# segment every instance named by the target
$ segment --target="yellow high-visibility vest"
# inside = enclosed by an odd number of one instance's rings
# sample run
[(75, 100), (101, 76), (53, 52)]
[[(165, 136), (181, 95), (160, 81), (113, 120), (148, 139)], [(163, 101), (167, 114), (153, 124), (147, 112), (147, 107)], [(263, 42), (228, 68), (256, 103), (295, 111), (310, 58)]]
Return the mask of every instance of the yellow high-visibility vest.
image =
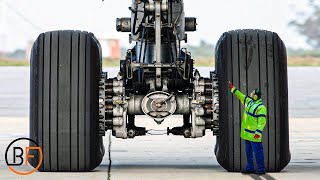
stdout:
[[(266, 118), (267, 110), (265, 106), (263, 104), (261, 99), (255, 101), (250, 98), (250, 97), (246, 96), (237, 89), (232, 87), (231, 92), (240, 100), (243, 105), (245, 105), (245, 109), (241, 125), (241, 132), (240, 137), (243, 139), (254, 142), (261, 142), (263, 130), (266, 124)], [(256, 134), (260, 135), (260, 138), (256, 139), (254, 139), (254, 138), (255, 133)]]

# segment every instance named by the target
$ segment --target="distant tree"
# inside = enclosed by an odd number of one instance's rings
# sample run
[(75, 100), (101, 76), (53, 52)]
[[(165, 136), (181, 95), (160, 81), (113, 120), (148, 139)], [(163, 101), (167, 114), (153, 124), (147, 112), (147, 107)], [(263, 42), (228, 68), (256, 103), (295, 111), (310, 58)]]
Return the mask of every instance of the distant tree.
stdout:
[(307, 13), (299, 13), (302, 15), (302, 19), (294, 20), (290, 22), (290, 25), (295, 27), (299, 33), (307, 38), (307, 43), (316, 49), (320, 49), (320, 5), (319, 1), (313, 0), (309, 0), (309, 5), (311, 9), (311, 13), (305, 14)]
[(207, 42), (203, 40), (201, 40), (199, 45), (198, 46), (192, 45), (186, 45), (187, 50), (192, 53), (193, 58), (206, 58), (213, 59), (215, 54), (215, 47), (214, 45)]
[(10, 58), (15, 59), (19, 60), (18, 59), (22, 60), (26, 59), (26, 51), (22, 49), (17, 49), (12, 53), (9, 53), (7, 56)]

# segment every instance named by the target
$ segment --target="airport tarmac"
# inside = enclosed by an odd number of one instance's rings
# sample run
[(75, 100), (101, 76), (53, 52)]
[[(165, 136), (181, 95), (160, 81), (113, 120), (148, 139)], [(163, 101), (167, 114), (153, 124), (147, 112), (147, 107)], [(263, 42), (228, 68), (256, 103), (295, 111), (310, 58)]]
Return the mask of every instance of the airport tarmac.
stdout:
[[(205, 137), (197, 139), (184, 139), (183, 137), (160, 135), (162, 136), (147, 136), (126, 140), (111, 138), (111, 172), (108, 174), (109, 163), (108, 148), (110, 143), (108, 134), (104, 139), (104, 144), (106, 148), (106, 154), (101, 165), (91, 173), (50, 173), (36, 172), (30, 175), (21, 177), (10, 171), (7, 167), (4, 158), (4, 153), (7, 146), (11, 141), (19, 137), (28, 137), (28, 118), (0, 118), (0, 179), (87, 179), (108, 179), (109, 174), (111, 180), (197, 180), (226, 179), (265, 179), (269, 180), (278, 179), (319, 179), (320, 175), (320, 143), (319, 139), (320, 135), (320, 119), (290, 119), (290, 145), (292, 156), (290, 164), (280, 173), (269, 173), (263, 176), (251, 175), (243, 175), (239, 173), (229, 173), (219, 166), (215, 158), (213, 151), (213, 147), (215, 143), (215, 139), (209, 130)], [(137, 125), (146, 124), (148, 128), (155, 129), (153, 128), (161, 129), (181, 124), (182, 122), (180, 116), (174, 116), (166, 121), (159, 127), (150, 119), (141, 117), (137, 118)]]
[[(205, 137), (197, 139), (185, 139), (181, 137), (161, 135), (162, 136), (146, 136), (128, 140), (117, 139), (112, 137), (110, 141), (108, 134), (104, 139), (104, 143), (106, 150), (106, 154), (101, 165), (92, 172), (88, 173), (43, 173), (37, 172), (28, 176), (19, 176), (10, 171), (7, 167), (4, 158), (5, 150), (9, 143), (13, 140), (20, 137), (28, 137), (29, 125), (28, 119), (29, 99), (29, 69), (22, 67), (0, 67), (0, 74), (0, 179), (97, 179), (108, 179), (108, 175), (113, 180), (182, 180), (237, 179), (265, 179), (269, 180), (278, 179), (320, 179), (320, 93), (320, 84), (318, 79), (320, 68), (318, 67), (307, 68), (303, 67), (294, 67), (288, 69), (289, 79), (289, 102), (290, 124), (290, 145), (292, 156), (291, 162), (283, 172), (279, 173), (269, 173), (263, 176), (249, 175), (243, 175), (239, 173), (229, 173), (219, 166), (214, 155), (213, 150), (215, 143), (215, 139), (209, 131)], [(137, 118), (137, 125), (147, 126), (147, 129), (164, 129), (182, 124), (182, 119), (176, 115), (165, 121), (161, 126), (156, 125), (153, 120), (145, 117), (141, 117)], [(109, 75), (114, 76), (117, 72), (117, 68), (108, 68)], [(201, 68), (201, 72), (205, 75), (213, 68)], [(108, 155), (110, 143), (111, 142), (110, 157)], [(112, 161), (111, 166), (109, 163), (109, 157)], [(109, 174), (108, 167), (112, 168)]]

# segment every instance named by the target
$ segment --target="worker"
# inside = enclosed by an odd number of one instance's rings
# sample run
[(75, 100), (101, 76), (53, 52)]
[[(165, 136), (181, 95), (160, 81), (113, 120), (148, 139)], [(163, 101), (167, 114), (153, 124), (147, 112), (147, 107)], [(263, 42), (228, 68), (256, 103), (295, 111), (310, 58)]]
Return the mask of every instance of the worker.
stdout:
[[(229, 80), (229, 86), (232, 92), (240, 101), (245, 107), (245, 111), (243, 115), (243, 119), (241, 125), (241, 132), (240, 137), (245, 140), (246, 154), (247, 158), (247, 162), (246, 169), (240, 172), (245, 174), (249, 174), (254, 173), (260, 175), (265, 174), (264, 153), (262, 141), (262, 136), (263, 130), (266, 124), (266, 108), (263, 104), (261, 98), (261, 89), (256, 89), (249, 95), (251, 96), (246, 96), (233, 86)], [(257, 171), (254, 170), (253, 153), (255, 154), (256, 161), (257, 165)]]

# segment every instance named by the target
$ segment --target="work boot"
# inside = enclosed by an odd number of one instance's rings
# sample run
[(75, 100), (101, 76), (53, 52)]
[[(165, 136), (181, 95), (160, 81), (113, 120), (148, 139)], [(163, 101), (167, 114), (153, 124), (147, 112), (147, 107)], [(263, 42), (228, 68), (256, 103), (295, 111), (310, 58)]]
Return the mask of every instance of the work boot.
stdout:
[(244, 174), (250, 174), (257, 173), (253, 170), (242, 170), (241, 173)]

